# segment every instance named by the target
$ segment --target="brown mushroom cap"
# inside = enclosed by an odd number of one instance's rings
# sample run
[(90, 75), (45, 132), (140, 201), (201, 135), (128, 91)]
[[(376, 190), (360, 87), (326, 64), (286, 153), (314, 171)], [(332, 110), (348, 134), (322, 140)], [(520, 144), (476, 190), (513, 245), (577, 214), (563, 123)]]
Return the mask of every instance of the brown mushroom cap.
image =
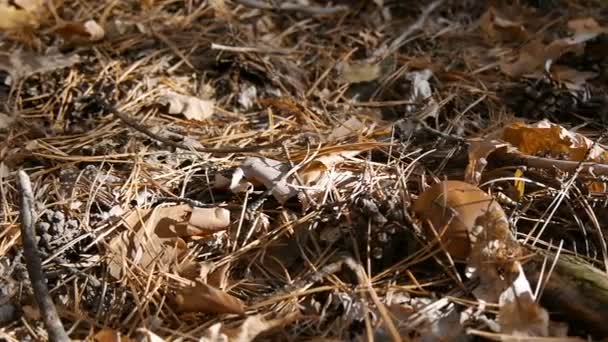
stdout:
[[(502, 216), (506, 216), (500, 205), (489, 195), (477, 187), (465, 182), (452, 180), (438, 183), (422, 193), (413, 205), (414, 212), (420, 219), (431, 222), (432, 226), (441, 237), (441, 241), (447, 251), (455, 261), (465, 261), (471, 252), (471, 245), (470, 234), (475, 224), (476, 219), (488, 211), (498, 211)], [(429, 240), (435, 240), (435, 235), (431, 227), (425, 223), (425, 233)]]

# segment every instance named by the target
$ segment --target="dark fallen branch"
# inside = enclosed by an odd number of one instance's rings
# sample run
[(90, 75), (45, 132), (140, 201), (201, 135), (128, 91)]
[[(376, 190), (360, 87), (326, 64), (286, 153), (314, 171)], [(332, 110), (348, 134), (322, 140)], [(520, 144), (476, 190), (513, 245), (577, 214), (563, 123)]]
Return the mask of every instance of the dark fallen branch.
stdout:
[(151, 132), (149, 129), (130, 118), (127, 114), (123, 113), (113, 106), (100, 99), (95, 100), (99, 100), (100, 104), (108, 111), (120, 119), (126, 124), (132, 128), (144, 134), (153, 139), (173, 147), (185, 150), (194, 150), (203, 153), (211, 153), (226, 154), (237, 153), (258, 152), (264, 150), (280, 147), (282, 142), (288, 138), (284, 138), (274, 143), (269, 144), (244, 147), (232, 146), (226, 146), (215, 148), (210, 148), (190, 147), (184, 144), (177, 142), (158, 134)]
[(555, 255), (551, 252), (535, 249), (536, 255), (524, 264), (524, 271), (534, 287), (541, 281), (544, 285), (542, 295), (540, 299), (541, 303), (551, 310), (558, 311), (568, 318), (571, 323), (581, 326), (599, 336), (608, 336), (608, 326), (605, 321), (608, 316), (608, 277), (605, 272), (596, 268), (582, 259), (571, 255), (561, 254), (556, 263), (554, 271), (549, 275), (547, 271), (543, 272), (543, 264), (546, 258), (546, 269), (555, 262)]
[(580, 168), (580, 172), (597, 176), (608, 176), (608, 165), (594, 162), (585, 162), (561, 160), (526, 155), (518, 153), (509, 153), (498, 157), (503, 163), (524, 165), (531, 168), (548, 169), (558, 169), (565, 172), (574, 172)]
[(21, 235), (25, 261), (36, 300), (38, 305), (49, 337), (49, 341), (54, 342), (70, 341), (70, 340), (60, 320), (53, 302), (50, 296), (46, 283), (46, 278), (42, 268), (42, 262), (38, 251), (35, 230), (36, 215), (34, 207), (34, 198), (29, 177), (24, 171), (20, 170), (18, 173), (19, 184), (21, 192), (21, 206), (20, 210), (21, 218)]
[(236, 0), (236, 2), (242, 5), (249, 7), (266, 10), (293, 11), (301, 12), (313, 15), (329, 15), (338, 13), (346, 11), (349, 7), (343, 6), (326, 7), (316, 6), (309, 6), (290, 2), (278, 1), (276, 6), (259, 0)]

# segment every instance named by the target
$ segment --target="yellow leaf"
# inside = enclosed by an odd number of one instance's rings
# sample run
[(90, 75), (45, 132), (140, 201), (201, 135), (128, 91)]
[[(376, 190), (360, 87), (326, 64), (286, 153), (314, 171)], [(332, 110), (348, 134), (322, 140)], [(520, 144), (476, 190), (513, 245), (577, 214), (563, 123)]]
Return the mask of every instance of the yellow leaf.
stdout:
[[(518, 199), (523, 197), (525, 188), (525, 182), (519, 179), (514, 181), (514, 186), (517, 193)], [(519, 178), (523, 177), (523, 172), (521, 169), (517, 169), (514, 174), (514, 177)]]
[(31, 14), (24, 10), (20, 9), (4, 4), (0, 4), (0, 18), (2, 18), (0, 21), (0, 30), (12, 30), (21, 28), (26, 27), (37, 27), (37, 21), (35, 17)]

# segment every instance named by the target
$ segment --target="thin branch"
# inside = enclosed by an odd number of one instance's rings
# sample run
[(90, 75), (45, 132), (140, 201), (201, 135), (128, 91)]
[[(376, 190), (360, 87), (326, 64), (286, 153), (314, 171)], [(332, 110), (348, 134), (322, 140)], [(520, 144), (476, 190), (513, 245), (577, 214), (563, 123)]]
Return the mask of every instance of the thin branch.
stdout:
[(307, 13), (313, 15), (329, 15), (339, 13), (348, 10), (348, 6), (321, 7), (319, 6), (311, 6), (303, 5), (295, 3), (287, 2), (282, 3), (275, 6), (262, 1), (256, 0), (236, 0), (236, 2), (244, 6), (265, 10), (292, 11)]
[(284, 138), (276, 142), (269, 144), (245, 147), (231, 146), (227, 146), (216, 148), (207, 148), (193, 147), (177, 142), (158, 134), (152, 132), (147, 128), (133, 120), (127, 115), (121, 112), (117, 108), (100, 99), (102, 106), (107, 110), (119, 118), (129, 126), (153, 139), (161, 142), (167, 145), (185, 150), (194, 150), (203, 153), (217, 153), (224, 154), (235, 153), (256, 152), (279, 147), (288, 138)]
[(35, 232), (36, 213), (34, 207), (34, 198), (32, 190), (30, 178), (24, 171), (20, 170), (18, 173), (19, 184), (21, 191), (21, 206), (20, 210), (21, 218), (21, 234), (25, 260), (35, 297), (42, 315), (49, 338), (50, 342), (68, 342), (70, 340), (60, 320), (46, 285), (46, 278), (42, 268), (42, 262), (37, 247)]
[(399, 48), (405, 44), (407, 38), (411, 36), (415, 32), (421, 29), (432, 12), (443, 3), (444, 0), (436, 0), (428, 5), (414, 23), (406, 28), (399, 37), (398, 37), (393, 41), (388, 49), (388, 54), (396, 52)]

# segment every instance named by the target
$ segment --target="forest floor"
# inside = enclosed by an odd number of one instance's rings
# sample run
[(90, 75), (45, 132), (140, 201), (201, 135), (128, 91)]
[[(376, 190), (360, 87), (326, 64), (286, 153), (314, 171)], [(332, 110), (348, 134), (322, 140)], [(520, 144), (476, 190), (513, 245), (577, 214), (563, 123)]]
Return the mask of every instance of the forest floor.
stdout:
[(426, 1), (370, 0), (366, 1), (174, 0), (84, 1), (0, 0), (0, 157), (0, 336), (7, 341), (49, 340), (136, 341), (474, 341), (478, 340), (579, 341), (608, 337), (608, 249), (608, 152), (604, 143), (608, 121), (608, 1)]

